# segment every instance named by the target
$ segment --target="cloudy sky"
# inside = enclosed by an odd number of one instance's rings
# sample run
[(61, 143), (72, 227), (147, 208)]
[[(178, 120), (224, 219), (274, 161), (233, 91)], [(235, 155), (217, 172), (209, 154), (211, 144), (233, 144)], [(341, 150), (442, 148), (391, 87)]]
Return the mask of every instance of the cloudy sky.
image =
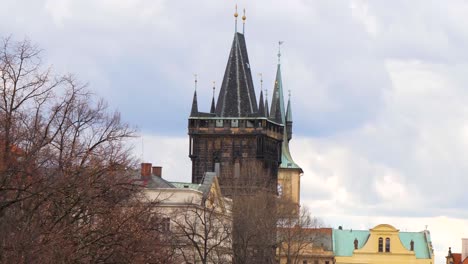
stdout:
[[(257, 73), (263, 73), (266, 88), (272, 90), (276, 66), (277, 41), (284, 41), (282, 52), (283, 86), (292, 93), (294, 128), (292, 155), (304, 170), (301, 199), (312, 211), (332, 227), (342, 225), (346, 228), (365, 229), (380, 223), (389, 223), (404, 231), (420, 231), (427, 227), (431, 231), (438, 264), (443, 261), (449, 246), (459, 252), (462, 237), (468, 237), (468, 89), (468, 16), (468, 2), (462, 0), (440, 1), (424, 0), (362, 1), (358, 0), (324, 1), (256, 1), (238, 0), (239, 9), (247, 8), (246, 38), (257, 95), (260, 89)], [(135, 144), (135, 154), (143, 160), (163, 165), (165, 178), (190, 182), (190, 162), (188, 155), (187, 122), (193, 91), (193, 73), (199, 76), (199, 109), (205, 111), (209, 109), (212, 82), (221, 83), (234, 31), (233, 1), (205, 0), (194, 1), (146, 0), (0, 0), (0, 37), (11, 35), (16, 39), (29, 38), (43, 49), (44, 62), (52, 65), (57, 73), (73, 73), (98, 95), (107, 99), (110, 105), (121, 112), (126, 122), (138, 128), (142, 137)]]

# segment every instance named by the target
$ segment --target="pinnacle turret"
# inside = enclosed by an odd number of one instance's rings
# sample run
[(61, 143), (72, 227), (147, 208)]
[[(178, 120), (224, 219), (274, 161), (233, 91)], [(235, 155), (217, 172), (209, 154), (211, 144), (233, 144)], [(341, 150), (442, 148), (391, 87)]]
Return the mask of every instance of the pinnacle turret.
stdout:
[(197, 93), (195, 89), (194, 94), (192, 104), (190, 117), (194, 117), (198, 116), (198, 108), (197, 97)]
[(267, 117), (265, 112), (265, 108), (263, 96), (263, 91), (260, 92), (259, 105), (259, 109), (258, 111), (259, 117)]

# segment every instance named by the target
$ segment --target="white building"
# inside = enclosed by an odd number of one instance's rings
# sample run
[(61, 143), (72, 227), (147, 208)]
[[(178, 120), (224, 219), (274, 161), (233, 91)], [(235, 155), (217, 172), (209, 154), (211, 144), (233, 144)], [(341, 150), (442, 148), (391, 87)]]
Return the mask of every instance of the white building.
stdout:
[(223, 196), (216, 175), (212, 172), (206, 173), (201, 184), (177, 182), (169, 182), (162, 178), (161, 167), (151, 167), (151, 163), (143, 163), (141, 176), (145, 188), (145, 194), (148, 199), (156, 202), (155, 214), (161, 222), (161, 229), (172, 237), (172, 246), (175, 250), (177, 263), (232, 263), (232, 214), (231, 210), (232, 200)]

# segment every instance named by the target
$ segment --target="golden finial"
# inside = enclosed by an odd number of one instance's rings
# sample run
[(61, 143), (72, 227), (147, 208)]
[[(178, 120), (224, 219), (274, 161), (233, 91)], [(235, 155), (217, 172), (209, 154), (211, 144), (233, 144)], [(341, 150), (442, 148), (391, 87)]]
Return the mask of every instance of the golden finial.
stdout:
[(245, 34), (245, 22), (246, 18), (245, 11), (245, 7), (243, 10), (243, 14), (242, 18), (243, 22), (243, 29), (242, 33)]
[(237, 19), (238, 15), (237, 8), (237, 3), (235, 6), (235, 11), (234, 15), (235, 19), (235, 33), (237, 33)]

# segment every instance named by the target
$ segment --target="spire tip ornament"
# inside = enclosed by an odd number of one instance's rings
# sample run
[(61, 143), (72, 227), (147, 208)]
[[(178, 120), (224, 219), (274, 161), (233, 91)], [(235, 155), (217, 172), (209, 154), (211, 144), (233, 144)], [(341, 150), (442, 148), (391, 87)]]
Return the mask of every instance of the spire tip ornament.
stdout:
[(217, 82), (213, 81), (213, 89), (212, 87), (213, 91), (213, 98), (215, 95), (215, 83)]
[(281, 45), (285, 42), (283, 41), (278, 41), (278, 55), (277, 53), (278, 59), (278, 64), (280, 64), (281, 50)]
[(246, 17), (245, 12), (246, 14), (245, 9), (244, 7), (243, 12), (243, 17), (242, 15), (243, 24), (243, 32), (241, 33), (245, 34), (245, 25)]
[(237, 19), (238, 15), (237, 8), (237, 3), (235, 6), (235, 11), (234, 15), (235, 19), (235, 33), (237, 33)]

